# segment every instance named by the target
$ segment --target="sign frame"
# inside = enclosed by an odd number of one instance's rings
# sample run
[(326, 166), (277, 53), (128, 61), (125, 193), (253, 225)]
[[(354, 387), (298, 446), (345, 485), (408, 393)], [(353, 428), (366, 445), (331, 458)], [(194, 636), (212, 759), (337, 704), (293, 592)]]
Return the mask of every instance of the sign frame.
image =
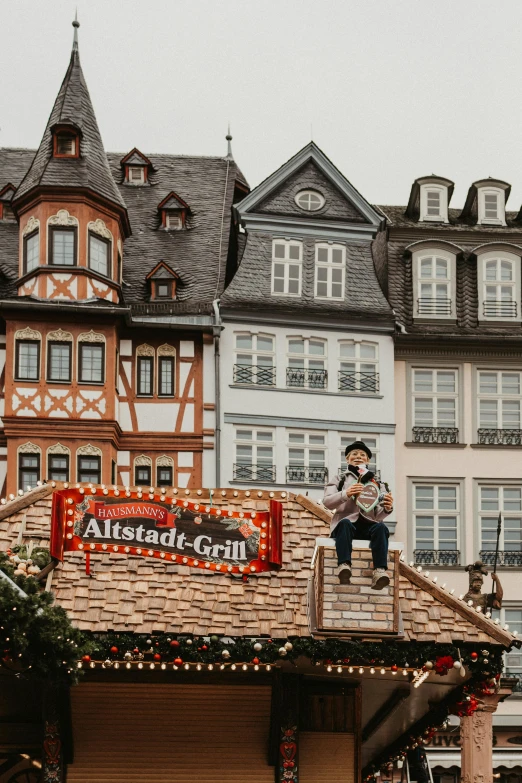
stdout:
[[(251, 574), (281, 569), (282, 564), (282, 537), (283, 503), (274, 499), (269, 499), (269, 511), (257, 511), (250, 509), (238, 511), (214, 505), (207, 501), (181, 498), (172, 493), (135, 489), (107, 488), (80, 486), (54, 490), (52, 502), (50, 554), (61, 563), (66, 552), (81, 552), (87, 554), (118, 554), (129, 556), (151, 557), (167, 562), (222, 573)], [(186, 531), (175, 538), (181, 526)], [(139, 528), (141, 537), (134, 541)], [(213, 536), (219, 541), (213, 544)], [(172, 551), (181, 547), (182, 551)], [(185, 546), (193, 550), (185, 551)]]

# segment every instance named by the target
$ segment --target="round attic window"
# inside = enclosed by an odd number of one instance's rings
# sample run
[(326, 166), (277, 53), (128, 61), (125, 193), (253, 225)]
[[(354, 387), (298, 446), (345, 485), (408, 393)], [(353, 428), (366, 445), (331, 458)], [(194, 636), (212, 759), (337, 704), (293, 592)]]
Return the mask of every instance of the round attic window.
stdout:
[(315, 190), (302, 190), (296, 195), (295, 200), (298, 206), (305, 211), (316, 211), (322, 208), (325, 202), (324, 196)]

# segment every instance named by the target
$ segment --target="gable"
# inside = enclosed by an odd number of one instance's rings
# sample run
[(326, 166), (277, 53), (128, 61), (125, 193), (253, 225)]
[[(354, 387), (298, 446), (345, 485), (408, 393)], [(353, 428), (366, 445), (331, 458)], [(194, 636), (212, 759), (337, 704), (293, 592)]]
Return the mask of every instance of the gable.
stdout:
[[(358, 223), (369, 223), (365, 217), (348, 198), (339, 191), (319, 168), (314, 160), (308, 160), (301, 168), (292, 174), (263, 200), (256, 206), (256, 212), (263, 214), (274, 214), (299, 217), (303, 219), (312, 219), (316, 218)], [(295, 198), (300, 191), (308, 189), (316, 190), (324, 197), (325, 203), (322, 208), (314, 212), (303, 211), (296, 203)]]
[(164, 262), (160, 262), (146, 277), (146, 279), (159, 279), (163, 278), (170, 279), (178, 279), (177, 273), (173, 270)]

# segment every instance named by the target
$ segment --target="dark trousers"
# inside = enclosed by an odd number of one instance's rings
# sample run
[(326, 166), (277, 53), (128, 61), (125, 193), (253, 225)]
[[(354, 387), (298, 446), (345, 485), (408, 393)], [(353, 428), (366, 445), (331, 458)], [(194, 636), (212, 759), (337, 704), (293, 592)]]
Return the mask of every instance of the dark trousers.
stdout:
[(374, 568), (387, 568), (387, 563), (389, 531), (385, 523), (373, 523), (360, 515), (356, 521), (352, 522), (347, 518), (341, 519), (332, 534), (335, 540), (338, 561), (339, 565), (346, 563), (351, 564), (352, 544), (354, 539), (370, 540), (370, 545), (372, 552)]

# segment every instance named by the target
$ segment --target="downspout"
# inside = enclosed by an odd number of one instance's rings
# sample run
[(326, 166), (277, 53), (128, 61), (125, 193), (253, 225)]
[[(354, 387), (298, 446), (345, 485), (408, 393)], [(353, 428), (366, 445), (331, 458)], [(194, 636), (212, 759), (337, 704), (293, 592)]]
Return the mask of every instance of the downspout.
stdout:
[(214, 348), (215, 386), (215, 488), (221, 487), (221, 472), (220, 468), (221, 452), (221, 415), (220, 392), (220, 336), (222, 325), (219, 309), (220, 299), (213, 300), (214, 320), (213, 330)]

